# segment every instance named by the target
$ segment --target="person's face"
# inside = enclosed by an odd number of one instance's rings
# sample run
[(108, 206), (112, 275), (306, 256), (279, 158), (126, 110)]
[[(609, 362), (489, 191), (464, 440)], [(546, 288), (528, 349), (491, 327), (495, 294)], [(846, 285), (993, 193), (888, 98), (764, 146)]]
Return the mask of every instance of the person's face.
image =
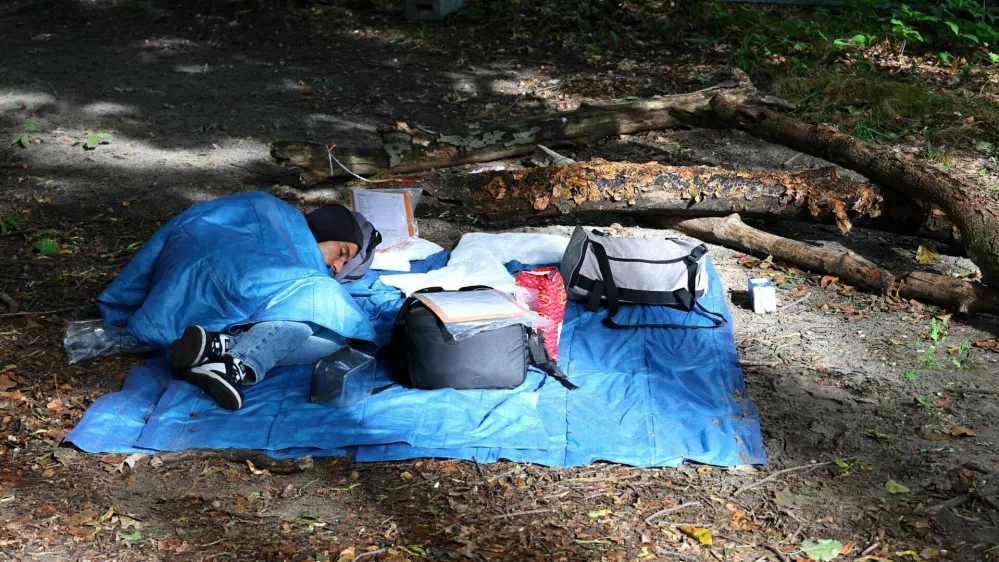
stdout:
[(358, 245), (352, 242), (332, 241), (327, 241), (318, 244), (324, 257), (324, 260), (328, 267), (332, 268), (335, 273), (339, 273), (347, 261), (354, 257), (359, 250)]

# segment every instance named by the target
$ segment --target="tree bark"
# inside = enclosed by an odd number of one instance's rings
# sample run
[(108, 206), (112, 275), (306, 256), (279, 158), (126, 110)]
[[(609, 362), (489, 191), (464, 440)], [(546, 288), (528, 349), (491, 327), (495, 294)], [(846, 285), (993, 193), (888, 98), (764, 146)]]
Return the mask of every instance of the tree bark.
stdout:
[[(803, 172), (734, 171), (709, 167), (674, 167), (652, 163), (642, 164), (609, 162), (596, 159), (565, 166), (554, 166), (475, 174), (455, 174), (424, 177), (421, 185), (426, 193), (443, 202), (459, 203), (470, 212), (487, 215), (495, 222), (549, 218), (575, 213), (606, 211), (633, 213), (663, 213), (689, 217), (726, 215), (736, 211), (748, 216), (775, 217), (802, 220), (835, 221), (842, 231), (849, 232), (855, 219), (881, 216), (883, 200), (878, 190), (867, 182), (854, 182), (841, 177), (833, 167)], [(892, 211), (900, 216), (907, 212), (921, 214), (921, 209), (901, 203)]]
[(689, 219), (665, 225), (689, 236), (765, 258), (772, 255), (775, 260), (793, 264), (814, 273), (833, 275), (850, 284), (881, 294), (886, 294), (897, 289), (899, 296), (944, 306), (960, 314), (981, 313), (999, 313), (999, 293), (981, 284), (964, 281), (947, 276), (924, 272), (911, 272), (896, 285), (892, 274), (851, 251), (841, 252), (819, 248), (758, 230), (743, 223), (737, 213), (726, 217)]
[[(365, 176), (387, 171), (397, 175), (472, 163), (492, 161), (532, 153), (538, 143), (551, 147), (590, 141), (608, 136), (671, 128), (682, 125), (671, 113), (671, 109), (691, 112), (706, 109), (713, 93), (724, 90), (730, 99), (783, 105), (787, 103), (758, 97), (756, 90), (744, 73), (736, 73), (733, 80), (698, 92), (666, 96), (627, 103), (594, 105), (584, 104), (575, 110), (546, 116), (466, 128), (447, 133), (415, 128), (398, 121), (392, 129), (382, 132), (383, 147), (377, 148), (336, 148), (333, 155), (355, 173)], [(314, 185), (331, 178), (331, 169), (327, 148), (321, 143), (294, 141), (276, 141), (271, 144), (271, 154), (277, 161), (302, 168), (301, 181), (307, 185)], [(348, 175), (334, 163), (332, 172), (334, 177)]]
[(769, 142), (784, 145), (855, 171), (888, 190), (938, 206), (961, 232), (961, 239), (969, 257), (980, 269), (985, 283), (999, 284), (999, 196), (987, 194), (929, 165), (906, 158), (888, 149), (869, 144), (847, 135), (828, 125), (812, 125), (757, 105), (746, 104), (739, 100), (730, 98), (719, 92), (712, 99), (708, 108), (694, 111), (676, 110), (673, 114), (691, 125), (738, 129)]
[(999, 294), (993, 289), (978, 283), (967, 282), (952, 277), (923, 272), (912, 272), (902, 280), (899, 289), (899, 295), (903, 297), (945, 306), (956, 312), (963, 314), (978, 313), (999, 314)]
[(848, 283), (876, 293), (887, 294), (894, 286), (894, 276), (868, 260), (850, 251), (844, 252), (822, 249), (797, 241), (770, 234), (746, 225), (737, 213), (725, 217), (692, 219), (679, 222), (671, 227), (689, 236), (749, 253), (764, 258), (771, 255), (778, 260), (790, 263), (809, 271), (836, 276)]

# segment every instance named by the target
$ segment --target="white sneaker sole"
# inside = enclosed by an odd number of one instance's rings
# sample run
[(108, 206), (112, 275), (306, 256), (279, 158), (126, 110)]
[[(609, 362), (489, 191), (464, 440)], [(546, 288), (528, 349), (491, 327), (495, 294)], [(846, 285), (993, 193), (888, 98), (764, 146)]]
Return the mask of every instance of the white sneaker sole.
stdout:
[(212, 370), (197, 367), (190, 370), (187, 378), (188, 382), (197, 386), (210, 396), (223, 408), (234, 411), (241, 409), (243, 400), (241, 391), (233, 386), (221, 376)]

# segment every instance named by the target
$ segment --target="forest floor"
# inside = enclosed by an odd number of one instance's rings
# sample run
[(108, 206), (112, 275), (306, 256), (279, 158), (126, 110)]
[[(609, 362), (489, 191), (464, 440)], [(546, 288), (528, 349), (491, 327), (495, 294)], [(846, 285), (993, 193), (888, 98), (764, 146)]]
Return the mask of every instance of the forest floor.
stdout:
[[(128, 468), (122, 455), (89, 455), (58, 445), (96, 397), (117, 390), (140, 356), (118, 356), (68, 364), (61, 345), (67, 321), (95, 317), (94, 299), (158, 227), (193, 203), (247, 190), (271, 191), (298, 205), (313, 205), (319, 198), (295, 187), (295, 176), (269, 162), (268, 143), (276, 139), (335, 140), (339, 145), (378, 146), (377, 124), (398, 119), (432, 129), (575, 108), (580, 103), (699, 90), (729, 77), (733, 47), (675, 38), (627, 39), (604, 48), (544, 30), (546, 20), (510, 21), (501, 15), (458, 16), (445, 22), (407, 22), (399, 6), (362, 2), (262, 9), (239, 2), (23, 1), (0, 6), (0, 139), (28, 137), (0, 153), (0, 290), (19, 302), (21, 313), (0, 316), (0, 560), (635, 560), (736, 561), (829, 559), (823, 548), (841, 544), (838, 560), (991, 560), (999, 558), (998, 491), (992, 475), (999, 471), (999, 320), (983, 316), (962, 319), (927, 304), (867, 294), (827, 278), (711, 246), (711, 256), (724, 281), (750, 396), (758, 406), (769, 463), (762, 467), (642, 469), (605, 463), (567, 470), (502, 462), (486, 465), (440, 459), (356, 465), (345, 459), (318, 459), (309, 471), (288, 475), (266, 474), (215, 458), (157, 467), (147, 456)], [(975, 71), (963, 106), (982, 115), (947, 110), (889, 117), (869, 111), (880, 102), (829, 90), (821, 118), (934, 161), (988, 189), (999, 181), (995, 158), (994, 70)], [(566, 156), (757, 169), (809, 169), (818, 161), (738, 133), (684, 129), (609, 139), (564, 150)], [(766, 224), (775, 233), (856, 252), (898, 272), (920, 269), (974, 278), (975, 268), (956, 247), (937, 245), (938, 257), (923, 264), (915, 259), (921, 240), (857, 228), (848, 238), (826, 224)], [(956, 72), (905, 54), (876, 55), (884, 68), (911, 63), (904, 87), (926, 92), (955, 87)], [(462, 232), (490, 227), (474, 218), (423, 215), (421, 235), (452, 248)], [(783, 308), (777, 315), (755, 316), (746, 306), (745, 282), (755, 275), (775, 278)], [(788, 97), (802, 86), (800, 77), (760, 85)], [(644, 230), (636, 217), (598, 219)], [(686, 525), (709, 530), (712, 540), (704, 545)]]

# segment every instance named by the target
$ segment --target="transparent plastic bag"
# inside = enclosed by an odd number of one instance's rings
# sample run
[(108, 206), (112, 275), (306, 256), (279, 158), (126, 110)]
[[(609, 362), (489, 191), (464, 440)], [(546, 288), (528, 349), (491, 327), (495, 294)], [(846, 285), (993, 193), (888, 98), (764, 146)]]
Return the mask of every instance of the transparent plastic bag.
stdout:
[(80, 361), (96, 357), (117, 355), (123, 353), (143, 353), (153, 351), (150, 347), (143, 344), (120, 327), (106, 327), (101, 319), (92, 320), (74, 321), (67, 322), (67, 329), (63, 344), (70, 364), (74, 364)]
[(515, 297), (517, 302), (525, 306), (530, 310), (534, 312), (537, 312), (539, 304), (539, 293), (538, 289), (517, 285)]
[(554, 326), (553, 322), (532, 311), (526, 311), (523, 315), (512, 317), (483, 320), (477, 320), (464, 322), (444, 323), (446, 329), (456, 341), (464, 341), (481, 332), (499, 329), (516, 324), (520, 324), (535, 329), (546, 329)]
[(411, 214), (413, 217), (413, 235), (409, 238), (389, 247), (391, 248), (405, 247), (412, 239), (418, 239), (420, 235), (419, 226), (419, 221), (415, 218), (417, 207), (423, 192), (423, 188), (399, 188), (394, 191), (404, 191), (409, 194), (410, 210)]
[(422, 188), (397, 188), (396, 191), (404, 191), (408, 193), (410, 197), (410, 202), (411, 212), (415, 215), (418, 204), (422, 196), (423, 190)]
[(431, 291), (421, 292), (415, 295), (416, 300), (432, 312), (455, 341), (463, 341), (482, 332), (494, 330), (517, 324), (536, 329), (551, 327), (551, 321), (538, 314), (513, 298), (513, 291), (507, 292), (485, 286), (470, 286), (456, 291)]

